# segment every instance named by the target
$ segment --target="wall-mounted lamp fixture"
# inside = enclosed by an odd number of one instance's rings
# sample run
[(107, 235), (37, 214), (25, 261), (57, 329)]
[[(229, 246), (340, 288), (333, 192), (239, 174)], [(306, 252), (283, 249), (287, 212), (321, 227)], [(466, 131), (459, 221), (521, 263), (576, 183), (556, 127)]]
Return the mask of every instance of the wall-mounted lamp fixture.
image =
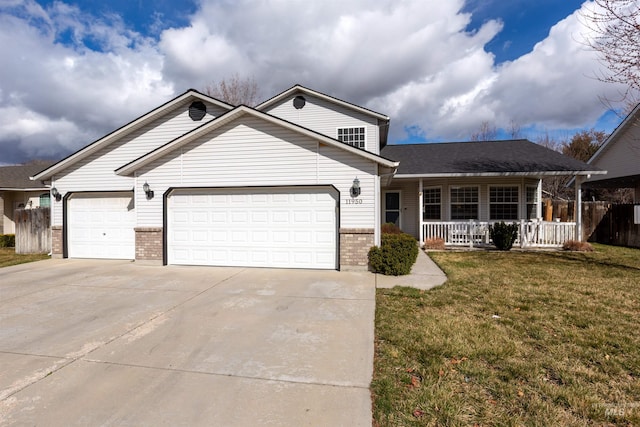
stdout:
[(353, 180), (353, 184), (350, 190), (351, 197), (358, 197), (361, 193), (360, 182), (358, 178), (357, 177)]
[(143, 191), (145, 192), (147, 199), (151, 199), (154, 197), (154, 193), (150, 188), (149, 184), (146, 181), (143, 186)]
[(62, 196), (57, 189), (58, 188), (53, 187), (51, 190), (51, 194), (54, 198), (55, 200), (59, 202), (60, 201)]

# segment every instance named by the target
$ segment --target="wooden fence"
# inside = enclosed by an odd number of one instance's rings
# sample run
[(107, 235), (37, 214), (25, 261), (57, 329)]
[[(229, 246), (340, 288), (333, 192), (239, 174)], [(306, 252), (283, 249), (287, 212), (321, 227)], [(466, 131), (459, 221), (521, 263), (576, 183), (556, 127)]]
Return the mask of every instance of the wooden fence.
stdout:
[(46, 207), (45, 208), (23, 209), (17, 209), (14, 216), (16, 232), (15, 235), (15, 252), (18, 254), (41, 253), (51, 253), (50, 208)]
[[(592, 202), (586, 201), (582, 203), (582, 219), (583, 241), (593, 241), (592, 236), (601, 220), (603, 219), (610, 207), (612, 203), (600, 201), (594, 201)], [(575, 222), (575, 202), (573, 201), (545, 200), (545, 204), (543, 204), (543, 212), (546, 212), (546, 202), (550, 205), (549, 211), (545, 218), (547, 221), (558, 220), (561, 222)]]
[(614, 245), (640, 248), (640, 224), (634, 224), (634, 204), (619, 204), (617, 205), (611, 205), (608, 211), (601, 220), (592, 234), (589, 240), (595, 242)]

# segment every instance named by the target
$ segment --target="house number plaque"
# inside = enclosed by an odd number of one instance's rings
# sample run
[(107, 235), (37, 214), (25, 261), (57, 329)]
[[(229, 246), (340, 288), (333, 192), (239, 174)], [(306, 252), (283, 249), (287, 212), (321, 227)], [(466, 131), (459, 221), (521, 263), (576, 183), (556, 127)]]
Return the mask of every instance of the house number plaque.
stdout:
[(345, 199), (345, 204), (362, 204), (364, 200), (356, 198), (352, 198), (350, 199)]

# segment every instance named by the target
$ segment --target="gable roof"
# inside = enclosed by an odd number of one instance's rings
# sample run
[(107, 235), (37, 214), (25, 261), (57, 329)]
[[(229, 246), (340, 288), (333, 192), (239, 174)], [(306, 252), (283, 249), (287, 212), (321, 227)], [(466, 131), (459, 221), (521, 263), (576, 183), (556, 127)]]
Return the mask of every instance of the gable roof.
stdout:
[(16, 190), (14, 191), (31, 190), (46, 189), (47, 187), (41, 183), (30, 180), (30, 176), (39, 171), (50, 166), (55, 162), (51, 161), (33, 161), (26, 164), (0, 167), (0, 190)]
[(194, 89), (190, 89), (182, 94), (130, 122), (72, 154), (48, 168), (41, 171), (31, 178), (34, 180), (44, 180), (49, 178), (57, 172), (85, 158), (95, 152), (107, 146), (118, 139), (151, 122), (175, 106), (190, 99), (206, 101), (214, 104), (228, 110), (234, 109), (231, 105), (201, 93)]
[(316, 97), (337, 105), (368, 115), (377, 119), (380, 128), (379, 143), (381, 148), (387, 145), (390, 120), (388, 116), (343, 100), (334, 97), (308, 88), (298, 84), (292, 87), (259, 104), (255, 108), (261, 111), (283, 100), (296, 93), (301, 93)]
[(587, 162), (588, 164), (592, 164), (597, 163), (597, 161), (604, 152), (617, 141), (628, 128), (639, 121), (640, 121), (640, 102), (616, 128), (607, 138), (604, 142), (599, 148)]
[(386, 146), (380, 154), (385, 157), (401, 161), (395, 178), (411, 177), (503, 176), (583, 175), (607, 173), (585, 163), (526, 140), (465, 142), (445, 143), (430, 143)]
[(310, 137), (332, 146), (339, 148), (375, 162), (385, 167), (396, 169), (399, 163), (355, 147), (314, 131), (263, 112), (244, 105), (240, 105), (232, 110), (218, 117), (167, 143), (131, 162), (117, 169), (115, 173), (119, 175), (128, 175), (149, 163), (160, 158), (176, 149), (221, 126), (245, 115), (250, 115), (281, 126), (290, 130)]
[(298, 84), (280, 93), (258, 105), (254, 108), (261, 111), (278, 102), (285, 99), (295, 93), (301, 92), (311, 96), (314, 96), (327, 101), (347, 108), (379, 119), (389, 121), (389, 117), (385, 115), (366, 108), (342, 100), (331, 96), (308, 88)]

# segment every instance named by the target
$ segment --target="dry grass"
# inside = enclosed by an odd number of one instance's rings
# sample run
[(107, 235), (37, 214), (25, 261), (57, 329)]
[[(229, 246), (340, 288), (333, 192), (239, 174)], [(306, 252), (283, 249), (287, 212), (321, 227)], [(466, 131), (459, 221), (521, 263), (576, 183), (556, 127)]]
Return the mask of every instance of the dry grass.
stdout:
[(26, 263), (46, 259), (50, 257), (45, 254), (35, 254), (21, 255), (15, 254), (15, 248), (0, 248), (0, 268), (18, 264)]
[(445, 248), (445, 243), (444, 239), (440, 238), (429, 238), (424, 241), (424, 247), (425, 249), (436, 250), (444, 250)]
[(375, 368), (372, 385), (375, 424), (379, 426), (488, 426), (492, 425), (521, 426), (640, 425), (640, 297), (640, 250), (597, 245), (593, 253), (559, 252), (443, 252), (429, 254), (449, 275), (449, 281), (441, 287), (428, 291), (400, 288), (377, 291)]
[(565, 242), (563, 246), (563, 250), (571, 251), (588, 252), (593, 252), (593, 248), (591, 244), (587, 242), (585, 242), (574, 240), (570, 240), (566, 242)]

